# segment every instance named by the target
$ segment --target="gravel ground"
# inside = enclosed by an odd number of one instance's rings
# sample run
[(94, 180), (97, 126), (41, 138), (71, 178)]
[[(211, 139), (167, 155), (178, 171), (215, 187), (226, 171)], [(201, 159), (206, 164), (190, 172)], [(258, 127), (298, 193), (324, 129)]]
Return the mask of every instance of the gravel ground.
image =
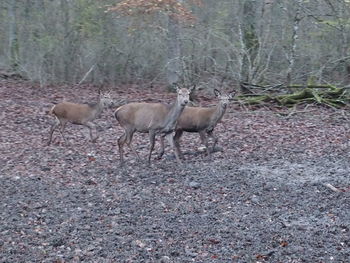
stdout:
[[(211, 161), (197, 150), (199, 140), (198, 135), (184, 135), (182, 143), (187, 161), (181, 166), (175, 163), (173, 153), (168, 149), (163, 160), (154, 161), (151, 167), (137, 162), (132, 154), (126, 153), (127, 165), (120, 169), (115, 138), (121, 135), (121, 130), (111, 116), (111, 112), (106, 112), (99, 121), (101, 136), (95, 145), (87, 141), (87, 130), (72, 125), (66, 130), (71, 146), (65, 146), (57, 134), (56, 143), (49, 147), (45, 146), (51, 119), (45, 114), (55, 100), (62, 99), (56, 94), (72, 95), (76, 100), (81, 94), (92, 97), (88, 90), (73, 91), (67, 88), (61, 90), (44, 92), (30, 86), (14, 86), (5, 81), (0, 85), (1, 97), (0, 139), (1, 144), (0, 163), (0, 262), (326, 262), (350, 262), (350, 152), (347, 113), (321, 108), (289, 116), (271, 111), (244, 111), (233, 105), (217, 129), (223, 151), (215, 153)], [(149, 142), (146, 135), (136, 135), (134, 139), (135, 147), (145, 159)], [(169, 93), (165, 99), (171, 99), (174, 95)]]

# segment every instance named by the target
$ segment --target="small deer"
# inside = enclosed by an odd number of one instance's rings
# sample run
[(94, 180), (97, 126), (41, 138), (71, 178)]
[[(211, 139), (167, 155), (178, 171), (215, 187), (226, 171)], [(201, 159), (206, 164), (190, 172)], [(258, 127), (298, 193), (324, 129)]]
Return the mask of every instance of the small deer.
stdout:
[[(124, 130), (124, 134), (118, 139), (119, 152), (120, 156), (120, 161), (121, 167), (124, 163), (124, 153), (123, 149), (125, 142), (131, 150), (136, 156), (139, 161), (141, 160), (138, 154), (131, 145), (134, 132), (149, 133), (150, 145), (148, 159), (148, 166), (151, 162), (151, 155), (154, 148), (155, 140), (155, 136), (159, 134), (163, 137), (168, 134), (172, 133), (174, 131), (177, 121), (185, 106), (189, 101), (190, 90), (185, 88), (177, 88), (177, 97), (174, 103), (170, 106), (160, 103), (129, 103), (118, 108), (114, 113), (115, 117)], [(178, 162), (181, 162), (180, 158), (176, 155)]]
[[(234, 95), (234, 91), (228, 94), (223, 94), (218, 90), (214, 88), (214, 94), (218, 97), (219, 101), (218, 105), (214, 107), (186, 107), (179, 118), (175, 130), (175, 134), (170, 144), (174, 143), (175, 153), (177, 157), (183, 159), (183, 156), (181, 152), (179, 142), (183, 132), (199, 133), (201, 141), (206, 147), (207, 156), (211, 157), (211, 153), (215, 148), (218, 139), (213, 133), (214, 129), (218, 123), (222, 118), (225, 112), (230, 99), (232, 99)], [(158, 159), (162, 157), (164, 153), (164, 136), (161, 139), (161, 150), (158, 156)], [(212, 150), (209, 149), (209, 137), (213, 138), (213, 143)]]
[[(104, 109), (113, 105), (113, 101), (111, 98), (109, 93), (103, 93), (99, 92), (99, 100), (97, 103), (85, 104), (79, 104), (68, 102), (62, 102), (52, 107), (49, 114), (55, 117), (55, 122), (52, 126), (50, 130), (48, 145), (50, 145), (52, 140), (52, 136), (57, 127), (60, 126), (60, 132), (66, 144), (69, 144), (64, 136), (64, 130), (67, 123), (69, 122), (73, 124), (82, 125), (88, 127), (90, 134), (90, 138), (92, 142), (96, 142), (98, 137), (97, 133), (96, 126), (93, 122), (101, 114)], [(96, 129), (96, 135), (94, 139), (92, 129)]]

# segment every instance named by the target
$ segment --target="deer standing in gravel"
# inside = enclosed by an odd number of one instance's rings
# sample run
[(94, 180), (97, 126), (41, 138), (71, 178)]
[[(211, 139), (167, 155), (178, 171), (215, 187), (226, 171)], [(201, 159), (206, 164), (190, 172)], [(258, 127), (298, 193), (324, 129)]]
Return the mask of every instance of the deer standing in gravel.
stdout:
[[(172, 133), (174, 130), (178, 119), (184, 108), (189, 101), (190, 90), (185, 88), (177, 88), (177, 97), (174, 103), (170, 106), (160, 103), (130, 103), (122, 106), (117, 109), (114, 114), (116, 118), (124, 130), (124, 134), (118, 139), (119, 152), (120, 156), (120, 164), (123, 165), (124, 161), (124, 153), (123, 149), (125, 142), (140, 162), (140, 157), (131, 144), (134, 132), (149, 133), (150, 145), (148, 159), (148, 165), (150, 165), (152, 152), (154, 148), (155, 140), (155, 136), (159, 134), (163, 137), (168, 134)], [(180, 158), (176, 155), (178, 162), (181, 162)]]
[[(97, 103), (85, 104), (79, 104), (68, 102), (62, 102), (52, 107), (49, 114), (55, 117), (55, 122), (50, 129), (48, 145), (50, 145), (52, 140), (52, 136), (57, 127), (60, 126), (59, 130), (66, 144), (69, 144), (64, 136), (65, 127), (68, 122), (74, 124), (86, 126), (89, 130), (90, 134), (90, 138), (92, 142), (96, 142), (98, 137), (97, 133), (96, 126), (93, 122), (102, 112), (106, 108), (114, 104), (111, 98), (109, 93), (103, 93), (99, 92), (99, 100)], [(96, 129), (96, 135), (94, 139), (92, 129)]]
[[(218, 138), (213, 134), (214, 129), (218, 123), (222, 118), (225, 112), (230, 99), (232, 99), (235, 93), (233, 92), (226, 94), (221, 94), (220, 90), (214, 89), (214, 93), (219, 100), (219, 103), (214, 107), (185, 107), (181, 115), (178, 120), (177, 125), (175, 129), (175, 134), (171, 143), (174, 143), (175, 153), (178, 157), (184, 159), (180, 149), (180, 144), (179, 142), (183, 132), (199, 133), (201, 141), (206, 147), (207, 156), (211, 157), (211, 152), (214, 151)], [(161, 139), (161, 150), (159, 154), (158, 158), (161, 158), (164, 153), (164, 136)], [(212, 150), (209, 149), (209, 137), (213, 139), (213, 143)]]

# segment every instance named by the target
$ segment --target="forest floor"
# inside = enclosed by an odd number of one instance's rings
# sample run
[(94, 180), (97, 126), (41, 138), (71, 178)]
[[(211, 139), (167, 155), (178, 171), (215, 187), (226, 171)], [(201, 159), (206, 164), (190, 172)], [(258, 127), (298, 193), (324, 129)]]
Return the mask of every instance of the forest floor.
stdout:
[[(0, 81), (0, 262), (214, 262), (349, 262), (350, 254), (350, 115), (348, 111), (314, 106), (300, 107), (292, 114), (288, 109), (268, 108), (245, 109), (236, 102), (231, 105), (216, 130), (222, 151), (216, 152), (210, 160), (196, 148), (200, 147), (198, 134), (183, 134), (182, 146), (186, 159), (183, 165), (178, 165), (168, 145), (163, 160), (152, 160), (151, 167), (137, 161), (127, 148), (125, 168), (119, 168), (119, 156), (116, 142), (122, 131), (113, 116), (113, 109), (106, 110), (98, 120), (100, 137), (95, 144), (89, 142), (87, 128), (69, 124), (65, 133), (71, 145), (65, 146), (58, 132), (54, 133), (55, 141), (51, 146), (46, 146), (50, 126), (54, 119), (46, 114), (54, 104), (64, 99), (75, 102), (94, 101), (98, 90), (89, 86), (74, 88), (68, 86), (54, 87), (40, 87), (23, 82)], [(172, 101), (175, 93), (167, 93), (156, 87), (145, 90), (130, 86), (114, 88), (111, 94), (116, 98), (127, 98), (137, 101)], [(135, 134), (133, 144), (142, 157), (146, 159), (149, 144), (147, 135)], [(205, 105), (216, 104), (214, 96), (208, 93), (199, 98)]]

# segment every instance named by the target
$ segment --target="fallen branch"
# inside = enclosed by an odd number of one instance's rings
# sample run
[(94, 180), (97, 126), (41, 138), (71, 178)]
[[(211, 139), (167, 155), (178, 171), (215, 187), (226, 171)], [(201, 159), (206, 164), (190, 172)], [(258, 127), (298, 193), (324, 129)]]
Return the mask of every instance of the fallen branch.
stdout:
[(92, 72), (96, 65), (95, 63), (87, 72), (79, 82), (78, 85), (80, 85), (84, 80), (85, 82), (85, 80), (90, 73)]
[(342, 192), (340, 190), (329, 183), (326, 183), (322, 185), (324, 185), (324, 186), (335, 192)]
[[(251, 94), (245, 94), (237, 97), (241, 102), (248, 105), (262, 105), (268, 103), (276, 103), (282, 106), (292, 107), (299, 104), (311, 104), (316, 103), (320, 105), (326, 105), (326, 106), (339, 109), (347, 105), (350, 101), (350, 97), (343, 88), (337, 88), (331, 85), (309, 85), (307, 87), (290, 94), (275, 95), (266, 93), (262, 93), (258, 94), (255, 92)], [(322, 90), (318, 90), (321, 86)]]

